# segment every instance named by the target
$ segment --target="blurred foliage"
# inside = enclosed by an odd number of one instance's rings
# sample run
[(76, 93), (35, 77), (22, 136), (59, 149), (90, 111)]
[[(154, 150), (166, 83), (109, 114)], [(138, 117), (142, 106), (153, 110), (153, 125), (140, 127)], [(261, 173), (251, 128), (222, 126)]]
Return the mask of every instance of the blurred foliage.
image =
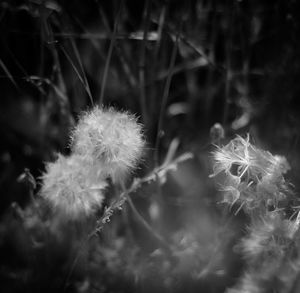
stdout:
[[(257, 144), (277, 153), (286, 155), (292, 169), (290, 176), (293, 182), (299, 182), (300, 166), (298, 147), (300, 123), (297, 99), (300, 92), (300, 27), (299, 0), (252, 1), (240, 0), (216, 1), (197, 0), (181, 1), (174, 0), (116, 1), (87, 0), (83, 1), (1, 0), (0, 5), (0, 133), (1, 137), (0, 152), (0, 216), (0, 279), (3, 292), (86, 292), (222, 292), (240, 276), (243, 263), (232, 248), (243, 233), (242, 224), (246, 221), (242, 212), (228, 217), (216, 203), (220, 198), (208, 176), (211, 172), (209, 157), (213, 148), (210, 144), (210, 128), (217, 123), (223, 124), (227, 140), (236, 133), (250, 132)], [(40, 187), (39, 179), (36, 189), (18, 179), (27, 167), (34, 178), (38, 178), (44, 169), (44, 162), (54, 160), (56, 152), (69, 153), (69, 134), (80, 112), (98, 104), (109, 105), (136, 113), (144, 125), (148, 148), (144, 163), (135, 175), (140, 178), (163, 162), (174, 138), (180, 141), (178, 152), (192, 151), (195, 158), (178, 165), (177, 170), (169, 173), (164, 182), (155, 181), (144, 185), (131, 195), (140, 213), (173, 249), (173, 257), (169, 256), (135, 217), (127, 205), (112, 217), (99, 236), (82, 243), (88, 233), (92, 230), (95, 219), (87, 223), (63, 224), (47, 215), (39, 215), (32, 203)], [(117, 192), (112, 185), (110, 193), (116, 196)]]

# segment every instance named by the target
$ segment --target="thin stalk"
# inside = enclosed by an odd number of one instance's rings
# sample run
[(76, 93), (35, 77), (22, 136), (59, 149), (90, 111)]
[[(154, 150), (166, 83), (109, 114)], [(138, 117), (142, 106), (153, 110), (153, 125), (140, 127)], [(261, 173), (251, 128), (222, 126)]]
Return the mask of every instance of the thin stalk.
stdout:
[(134, 215), (137, 219), (146, 229), (158, 242), (163, 249), (171, 256), (173, 253), (172, 254), (172, 249), (168, 243), (150, 226), (140, 213), (139, 213), (130, 197), (128, 195), (127, 200), (127, 201)]
[(82, 77), (77, 68), (72, 60), (70, 56), (64, 48), (62, 45), (61, 47), (60, 47), (62, 51), (71, 65), (72, 67), (79, 79), (82, 84), (90, 99), (92, 104), (93, 104), (93, 99), (89, 90), (89, 88), (85, 81), (84, 77)]
[(230, 99), (230, 87), (232, 78), (231, 65), (231, 58), (232, 42), (233, 22), (233, 16), (232, 7), (228, 9), (228, 34), (226, 46), (226, 69), (225, 82), (225, 95), (224, 108), (223, 119), (222, 123), (225, 127), (227, 120), (229, 107)]
[(85, 72), (78, 50), (74, 41), (73, 38), (70, 38), (70, 41), (74, 52), (78, 62), (83, 78), (84, 85), (87, 93), (89, 97), (90, 101), (93, 107), (94, 104), (93, 99), (90, 88)]
[(58, 83), (57, 81), (58, 86), (55, 86), (53, 82), (50, 83), (53, 84), (53, 87), (58, 89), (58, 91), (62, 94), (58, 95), (62, 98), (58, 101), (63, 101), (63, 107), (70, 108), (69, 105), (69, 101), (67, 97), (66, 92), (67, 92), (65, 82), (62, 74), (61, 65), (60, 63), (58, 51), (56, 45), (56, 41), (54, 37), (53, 31), (49, 22), (46, 20), (45, 24), (48, 35), (49, 40), (48, 42), (48, 46), (50, 49), (53, 57), (54, 63), (52, 76), (53, 75), (55, 76), (50, 79), (55, 80), (54, 78), (57, 77), (58, 81)]
[[(160, 69), (162, 65), (160, 61), (159, 54), (162, 42), (161, 43), (163, 31), (165, 25), (167, 10), (167, 0), (163, 5), (160, 14), (157, 25), (158, 25), (157, 34), (157, 43), (156, 41), (153, 57), (153, 66), (149, 69), (151, 69), (150, 74), (150, 79), (154, 81), (158, 72), (160, 72)], [(148, 105), (149, 107), (149, 112), (152, 113), (155, 111), (156, 101), (155, 97), (157, 96), (157, 87), (155, 86), (151, 86), (150, 88), (149, 86), (150, 93), (150, 97)]]
[(3, 70), (8, 78), (13, 84), (18, 91), (20, 92), (20, 89), (17, 84), (14, 78), (10, 72), (9, 70), (1, 59), (0, 60), (0, 66)]
[(147, 104), (146, 100), (145, 83), (145, 78), (146, 56), (146, 52), (147, 38), (149, 26), (151, 10), (151, 2), (150, 0), (146, 0), (146, 2), (144, 14), (144, 21), (143, 28), (144, 26), (143, 36), (143, 40), (141, 46), (140, 58), (139, 67), (139, 73), (140, 95), (140, 105), (142, 114), (142, 118), (145, 125), (147, 125), (148, 118), (147, 117)]
[(161, 136), (161, 132), (163, 125), (163, 117), (164, 115), (168, 97), (173, 74), (173, 67), (174, 69), (177, 54), (178, 46), (178, 42), (181, 30), (182, 23), (181, 21), (180, 29), (177, 34), (175, 42), (171, 55), (170, 63), (169, 68), (169, 72), (164, 89), (159, 115), (156, 140), (155, 145), (155, 149), (154, 160), (155, 166), (158, 166), (159, 162), (159, 152), (158, 152), (160, 141)]
[(99, 104), (102, 105), (103, 103), (105, 91), (105, 88), (107, 80), (108, 72), (112, 55), (113, 50), (116, 39), (116, 36), (119, 23), (121, 14), (123, 7), (123, 0), (120, 3), (119, 8), (117, 13), (112, 36), (109, 47), (107, 58), (105, 64), (103, 75), (101, 83), (101, 89), (99, 99)]

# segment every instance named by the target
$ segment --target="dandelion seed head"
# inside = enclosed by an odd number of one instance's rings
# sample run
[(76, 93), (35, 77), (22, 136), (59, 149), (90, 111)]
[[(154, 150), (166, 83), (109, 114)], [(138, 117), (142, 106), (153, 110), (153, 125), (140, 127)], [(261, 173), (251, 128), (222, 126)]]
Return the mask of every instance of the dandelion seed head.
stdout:
[(120, 181), (135, 167), (142, 156), (145, 143), (142, 132), (142, 127), (137, 121), (136, 117), (126, 112), (118, 112), (112, 108), (104, 109), (97, 107), (92, 110), (83, 114), (73, 132), (71, 145), (73, 152), (87, 158), (92, 158), (97, 163), (101, 164), (101, 170), (109, 176), (116, 182)]
[(96, 176), (96, 172), (82, 160), (82, 158), (76, 155), (66, 157), (59, 155), (57, 160), (52, 163), (47, 163), (46, 167), (46, 171), (42, 177), (43, 183), (41, 190), (41, 195), (49, 204), (54, 211), (67, 218), (75, 220), (84, 217), (90, 216), (97, 208), (101, 207), (104, 197), (103, 192), (107, 185), (106, 181)]

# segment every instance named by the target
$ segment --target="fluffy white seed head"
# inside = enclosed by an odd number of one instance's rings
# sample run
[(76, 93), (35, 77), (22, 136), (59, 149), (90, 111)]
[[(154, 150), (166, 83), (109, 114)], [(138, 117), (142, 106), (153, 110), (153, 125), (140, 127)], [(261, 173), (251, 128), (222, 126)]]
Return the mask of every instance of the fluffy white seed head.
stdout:
[(128, 173), (136, 166), (142, 155), (145, 143), (143, 138), (141, 125), (137, 123), (136, 117), (126, 112), (121, 112), (117, 111), (112, 108), (104, 109), (97, 107), (83, 114), (79, 120), (78, 124), (73, 132), (71, 146), (73, 152), (89, 160), (92, 159), (95, 164), (100, 164), (103, 174), (109, 176), (116, 183), (121, 182)]
[(41, 195), (49, 204), (54, 211), (67, 218), (73, 220), (91, 215), (97, 208), (101, 207), (104, 197), (103, 193), (107, 184), (105, 180), (98, 177), (96, 171), (83, 160), (80, 156), (74, 155), (66, 157), (59, 155), (57, 160), (52, 163), (47, 163), (46, 167), (46, 171), (42, 177), (43, 183), (41, 190)]

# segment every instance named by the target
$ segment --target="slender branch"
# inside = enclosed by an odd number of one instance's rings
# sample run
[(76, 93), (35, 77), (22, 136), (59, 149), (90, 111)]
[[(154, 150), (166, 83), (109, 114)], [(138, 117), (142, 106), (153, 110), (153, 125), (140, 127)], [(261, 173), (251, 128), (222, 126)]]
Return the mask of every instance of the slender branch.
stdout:
[(156, 168), (151, 172), (147, 175), (145, 177), (141, 178), (134, 179), (131, 185), (128, 189), (124, 191), (120, 194), (119, 198), (112, 202), (110, 206), (105, 208), (104, 212), (101, 218), (97, 221), (97, 225), (95, 229), (91, 234), (92, 235), (99, 234), (103, 229), (105, 224), (109, 222), (111, 217), (116, 210), (122, 210), (123, 205), (128, 198), (130, 194), (140, 188), (143, 184), (148, 183), (157, 179), (157, 178), (161, 178), (165, 176), (168, 171), (176, 169), (176, 168), (179, 163), (183, 162), (192, 158), (194, 156), (190, 153), (185, 153), (170, 162), (166, 162), (160, 166)]

